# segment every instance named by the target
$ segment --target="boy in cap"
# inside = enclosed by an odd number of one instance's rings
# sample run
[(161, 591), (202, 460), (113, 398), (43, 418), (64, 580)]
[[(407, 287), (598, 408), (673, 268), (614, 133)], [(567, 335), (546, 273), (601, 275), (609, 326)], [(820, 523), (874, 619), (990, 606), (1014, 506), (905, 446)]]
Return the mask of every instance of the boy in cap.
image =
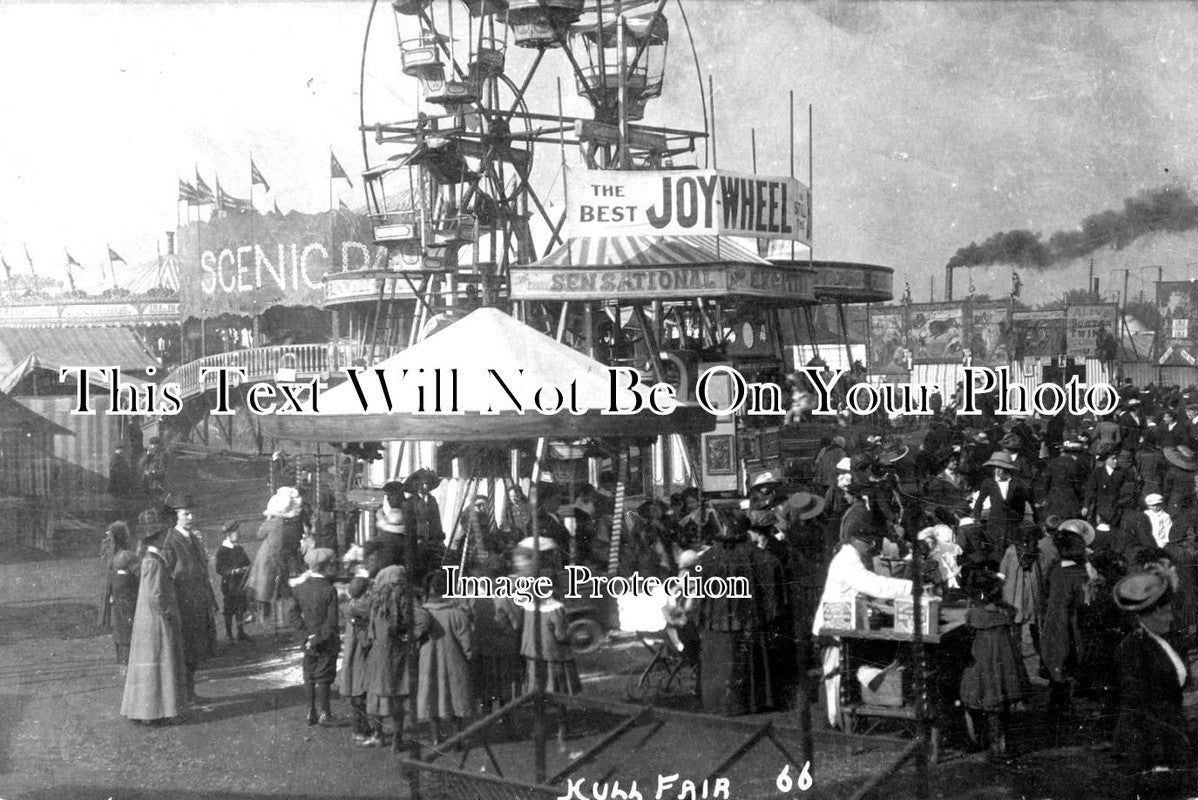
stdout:
[[(302, 648), (303, 656), (303, 674), (309, 701), (308, 724), (327, 726), (333, 722), (330, 707), (331, 685), (336, 677), (337, 660), (341, 644), (339, 632), (338, 597), (329, 575), (335, 564), (335, 552), (327, 548), (313, 548), (304, 557), (308, 570), (298, 578), (291, 581), (293, 602), (290, 612), (290, 622), (296, 630), (306, 635)], [(317, 709), (319, 699), (319, 715)]]
[(240, 522), (232, 521), (224, 525), (222, 529), (225, 537), (215, 557), (214, 569), (221, 578), (222, 602), (222, 610), (227, 639), (233, 641), (233, 626), (235, 620), (238, 640), (249, 641), (243, 627), (244, 616), (247, 610), (246, 585), (251, 562), (243, 547), (238, 543)]

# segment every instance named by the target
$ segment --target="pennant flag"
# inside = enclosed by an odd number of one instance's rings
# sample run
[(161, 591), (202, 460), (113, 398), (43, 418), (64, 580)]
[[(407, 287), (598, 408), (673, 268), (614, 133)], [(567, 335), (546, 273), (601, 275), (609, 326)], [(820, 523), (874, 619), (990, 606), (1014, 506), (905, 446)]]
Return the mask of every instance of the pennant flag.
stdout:
[(68, 266), (72, 266), (81, 267), (81, 265), (73, 258), (69, 252), (64, 249), (65, 254), (66, 252), (67, 262)]
[(225, 192), (222, 188), (217, 177), (216, 182), (216, 186), (215, 203), (218, 210), (231, 211), (242, 213), (252, 211), (253, 207), (250, 201), (232, 196)]
[(277, 199), (275, 199), (273, 205), (273, 213), (279, 216), (283, 216), (283, 212), (280, 209)]
[(109, 246), (108, 247), (108, 257), (111, 262), (116, 262), (127, 263), (124, 259)]
[(24, 249), (31, 275), (37, 276), (36, 275), (34, 264), (28, 250), (27, 244), (24, 244)]
[(179, 179), (178, 197), (178, 201), (187, 203), (190, 206), (200, 205), (200, 197), (196, 188), (182, 179)]
[(352, 213), (350, 208), (342, 199), (338, 198), (339, 210), (343, 212)]
[(2, 264), (7, 280), (11, 280), (12, 277), (11, 268), (1, 253), (0, 255), (0, 264)]
[(331, 161), (330, 168), (330, 180), (342, 179), (346, 180), (350, 187), (353, 188), (353, 183), (333, 152), (330, 150)]
[(261, 184), (268, 193), (270, 190), (270, 186), (259, 170), (251, 157), (250, 163), (251, 165), (251, 186), (255, 184)]
[(215, 203), (215, 196), (212, 190), (201, 177), (197, 168), (196, 175), (195, 189), (198, 201), (193, 205), (203, 205)]
[(72, 266), (81, 267), (81, 265), (73, 258), (69, 252), (65, 250), (67, 261), (67, 275), (71, 291), (72, 292), (76, 292), (76, 285), (73, 276)]

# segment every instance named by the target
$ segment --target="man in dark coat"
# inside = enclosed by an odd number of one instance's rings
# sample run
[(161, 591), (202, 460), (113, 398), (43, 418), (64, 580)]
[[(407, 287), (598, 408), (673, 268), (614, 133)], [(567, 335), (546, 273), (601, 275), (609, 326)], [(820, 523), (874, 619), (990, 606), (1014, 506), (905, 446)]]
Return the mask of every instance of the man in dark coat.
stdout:
[(133, 493), (134, 481), (131, 467), (123, 445), (117, 445), (109, 464), (109, 478), (108, 489), (110, 494), (118, 501), (124, 501)]
[(1141, 410), (1141, 404), (1137, 395), (1124, 400), (1124, 409), (1115, 419), (1121, 430), (1123, 447), (1133, 450), (1137, 449), (1146, 427), (1146, 421)]
[(170, 496), (168, 504), (176, 512), (176, 524), (166, 535), (162, 549), (173, 562), (173, 574), (180, 612), (180, 621), (186, 670), (186, 686), (192, 702), (198, 702), (194, 688), (194, 673), (214, 651), (216, 639), (215, 613), (217, 609), (217, 602), (208, 573), (208, 561), (201, 533), (193, 528), (193, 512), (194, 502), (188, 494)]
[(1081, 516), (1085, 518), (1093, 518), (1095, 522), (1105, 522), (1118, 527), (1125, 509), (1134, 499), (1127, 496), (1128, 491), (1134, 486), (1133, 477), (1128, 470), (1119, 465), (1119, 459), (1117, 453), (1110, 453), (1101, 465), (1096, 467), (1089, 476)]
[(1000, 451), (994, 453), (984, 466), (995, 469), (993, 475), (982, 482), (973, 510), (973, 518), (981, 520), (985, 505), (989, 500), (989, 512), (981, 533), (988, 553), (987, 558), (999, 561), (1009, 545), (1022, 540), (1021, 530), (1026, 514), (1030, 512), (1035, 523), (1039, 525), (1039, 516), (1035, 507), (1033, 491), (1027, 483), (1014, 475), (1017, 469), (1014, 459), (1010, 453)]
[(303, 655), (303, 676), (309, 700), (307, 724), (327, 726), (333, 723), (330, 708), (331, 685), (336, 676), (337, 660), (341, 644), (339, 630), (338, 603), (337, 593), (327, 573), (335, 567), (335, 552), (327, 548), (315, 548), (306, 553), (305, 560), (308, 570), (299, 578), (293, 580), (292, 590), (293, 604), (290, 610), (290, 624), (305, 637), (302, 647)]
[(1077, 518), (1082, 507), (1088, 473), (1085, 465), (1080, 461), (1078, 454), (1082, 452), (1082, 444), (1073, 440), (1066, 440), (1063, 445), (1063, 453), (1047, 462), (1043, 475), (1043, 494), (1046, 503), (1044, 511), (1046, 516), (1057, 516), (1063, 519)]
[(431, 491), (437, 487), (442, 480), (431, 470), (423, 468), (412, 473), (404, 484), (404, 490), (410, 493), (404, 504), (405, 522), (410, 533), (414, 534), (420, 544), (431, 543), (444, 545), (444, 536), (439, 506), (436, 498), (431, 495)]

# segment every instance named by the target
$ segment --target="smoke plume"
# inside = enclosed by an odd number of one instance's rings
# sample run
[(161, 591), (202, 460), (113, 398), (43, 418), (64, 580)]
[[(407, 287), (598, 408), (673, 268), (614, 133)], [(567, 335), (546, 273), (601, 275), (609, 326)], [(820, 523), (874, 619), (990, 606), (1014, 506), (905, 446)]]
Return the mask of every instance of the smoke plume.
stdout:
[(1146, 191), (1124, 201), (1122, 210), (1108, 210), (1086, 217), (1078, 229), (1057, 231), (1044, 240), (1041, 234), (1024, 229), (995, 233), (980, 244), (974, 242), (957, 250), (948, 263), (948, 267), (1008, 264), (1042, 269), (1087, 255), (1102, 248), (1122, 249), (1140, 237), (1157, 232), (1181, 232), (1198, 228), (1198, 206), (1183, 186), (1167, 186), (1156, 190)]

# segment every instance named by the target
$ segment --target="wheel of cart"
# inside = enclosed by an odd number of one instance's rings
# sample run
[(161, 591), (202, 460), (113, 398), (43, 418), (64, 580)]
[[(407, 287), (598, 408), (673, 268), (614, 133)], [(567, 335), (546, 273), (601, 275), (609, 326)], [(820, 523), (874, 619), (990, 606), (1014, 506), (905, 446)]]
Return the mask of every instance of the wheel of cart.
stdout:
[(668, 627), (665, 631), (638, 632), (637, 637), (641, 644), (651, 656), (649, 662), (637, 672), (629, 676), (626, 686), (626, 695), (630, 701), (638, 703), (652, 703), (669, 698), (676, 698), (695, 694), (698, 686), (698, 658), (697, 648), (685, 645), (678, 637), (674, 629)]

